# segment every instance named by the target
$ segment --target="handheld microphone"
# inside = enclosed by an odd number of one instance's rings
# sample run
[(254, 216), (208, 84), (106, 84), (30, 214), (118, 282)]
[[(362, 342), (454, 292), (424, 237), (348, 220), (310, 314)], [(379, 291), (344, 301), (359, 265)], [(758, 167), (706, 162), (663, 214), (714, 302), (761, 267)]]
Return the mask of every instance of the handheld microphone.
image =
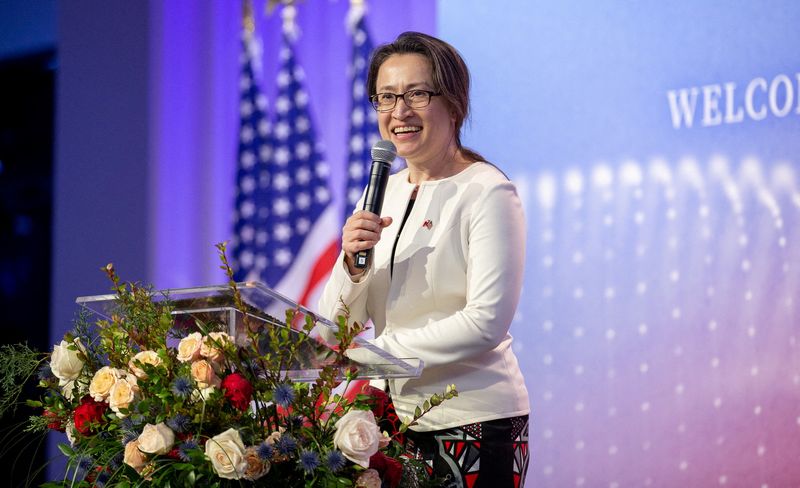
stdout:
[[(391, 165), (396, 156), (396, 148), (392, 142), (387, 140), (380, 140), (374, 144), (371, 150), (371, 154), (372, 162), (369, 181), (366, 192), (363, 208), (365, 210), (380, 215), (381, 210), (388, 178), (391, 171)], [(355, 257), (355, 267), (362, 269), (367, 267), (368, 260), (371, 253), (371, 249), (367, 249), (358, 252)]]

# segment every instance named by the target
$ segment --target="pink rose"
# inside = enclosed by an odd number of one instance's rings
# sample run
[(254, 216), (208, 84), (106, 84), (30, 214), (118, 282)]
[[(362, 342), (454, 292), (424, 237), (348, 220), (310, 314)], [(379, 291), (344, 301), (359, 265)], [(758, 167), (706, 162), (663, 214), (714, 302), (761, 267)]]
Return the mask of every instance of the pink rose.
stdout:
[(366, 469), (369, 465), (369, 458), (379, 450), (383, 437), (371, 411), (359, 410), (351, 410), (335, 423), (336, 430), (333, 441), (335, 446), (340, 450), (346, 458)]

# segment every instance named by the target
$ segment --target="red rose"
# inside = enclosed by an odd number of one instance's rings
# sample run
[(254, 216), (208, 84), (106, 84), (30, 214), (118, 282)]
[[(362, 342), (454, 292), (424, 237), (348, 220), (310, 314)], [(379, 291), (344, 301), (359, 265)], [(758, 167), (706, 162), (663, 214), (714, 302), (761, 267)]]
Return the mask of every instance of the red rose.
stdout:
[(75, 410), (73, 415), (73, 419), (75, 427), (82, 435), (90, 435), (92, 424), (102, 421), (104, 414), (108, 407), (108, 404), (104, 402), (97, 402), (88, 395), (82, 398), (81, 403)]
[(386, 392), (378, 388), (371, 386), (367, 381), (359, 380), (356, 382), (352, 383), (343, 396), (352, 403), (358, 395), (365, 395), (369, 397), (366, 401), (378, 421), (383, 418), (387, 407), (390, 403), (390, 399)]
[(391, 488), (396, 488), (400, 483), (402, 476), (402, 464), (396, 459), (386, 456), (383, 452), (379, 451), (370, 457), (369, 464), (369, 468), (377, 470), (382, 481)]
[(373, 413), (378, 420), (384, 417), (385, 411), (390, 401), (389, 397), (385, 391), (367, 384), (362, 389), (361, 393), (370, 396), (368, 403)]
[(225, 396), (235, 408), (244, 411), (248, 409), (252, 398), (253, 388), (248, 380), (238, 373), (232, 373), (224, 378), (221, 384)]
[(58, 414), (48, 410), (44, 410), (42, 416), (49, 420), (47, 428), (58, 431), (63, 432), (65, 431), (61, 418), (59, 418)]

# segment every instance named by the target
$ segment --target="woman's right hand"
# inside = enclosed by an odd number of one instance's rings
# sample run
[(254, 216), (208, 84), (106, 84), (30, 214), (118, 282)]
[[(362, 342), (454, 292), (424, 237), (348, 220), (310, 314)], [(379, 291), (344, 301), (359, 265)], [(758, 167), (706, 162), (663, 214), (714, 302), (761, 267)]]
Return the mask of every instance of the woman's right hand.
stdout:
[(355, 267), (355, 255), (360, 251), (373, 248), (380, 239), (381, 233), (383, 228), (389, 226), (393, 220), (391, 217), (381, 217), (371, 212), (362, 210), (355, 213), (348, 218), (343, 228), (342, 237), (342, 248), (345, 254), (345, 262), (351, 275), (356, 275), (361, 274), (364, 270)]

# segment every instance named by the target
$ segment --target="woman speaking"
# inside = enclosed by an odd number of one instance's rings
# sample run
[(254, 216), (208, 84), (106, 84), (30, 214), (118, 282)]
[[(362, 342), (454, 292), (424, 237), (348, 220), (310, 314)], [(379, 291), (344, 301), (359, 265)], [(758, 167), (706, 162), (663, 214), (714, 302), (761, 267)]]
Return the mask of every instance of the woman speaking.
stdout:
[[(388, 380), (388, 388), (400, 418), (413, 416), (414, 409), (433, 394), (443, 392), (448, 384), (456, 384), (459, 395), (429, 412), (407, 434), (407, 451), (414, 457), (425, 460), (435, 476), (445, 478), (454, 486), (523, 487), (528, 459), (527, 445), (529, 402), (523, 377), (512, 349), (509, 329), (519, 300), (524, 268), (525, 220), (516, 188), (500, 170), (460, 143), (460, 132), (469, 108), (469, 72), (459, 53), (446, 42), (424, 34), (408, 32), (376, 50), (371, 60), (367, 87), (383, 138), (392, 142), (408, 168), (389, 177), (381, 216), (363, 210), (355, 212), (343, 226), (342, 251), (321, 299), (319, 312), (331, 318), (344, 314), (343, 303), (349, 310), (351, 320), (365, 322), (371, 318), (375, 328), (374, 344), (397, 357), (419, 357), (425, 364), (420, 378)], [(365, 270), (355, 267), (356, 253), (371, 248), (370, 262)]]

